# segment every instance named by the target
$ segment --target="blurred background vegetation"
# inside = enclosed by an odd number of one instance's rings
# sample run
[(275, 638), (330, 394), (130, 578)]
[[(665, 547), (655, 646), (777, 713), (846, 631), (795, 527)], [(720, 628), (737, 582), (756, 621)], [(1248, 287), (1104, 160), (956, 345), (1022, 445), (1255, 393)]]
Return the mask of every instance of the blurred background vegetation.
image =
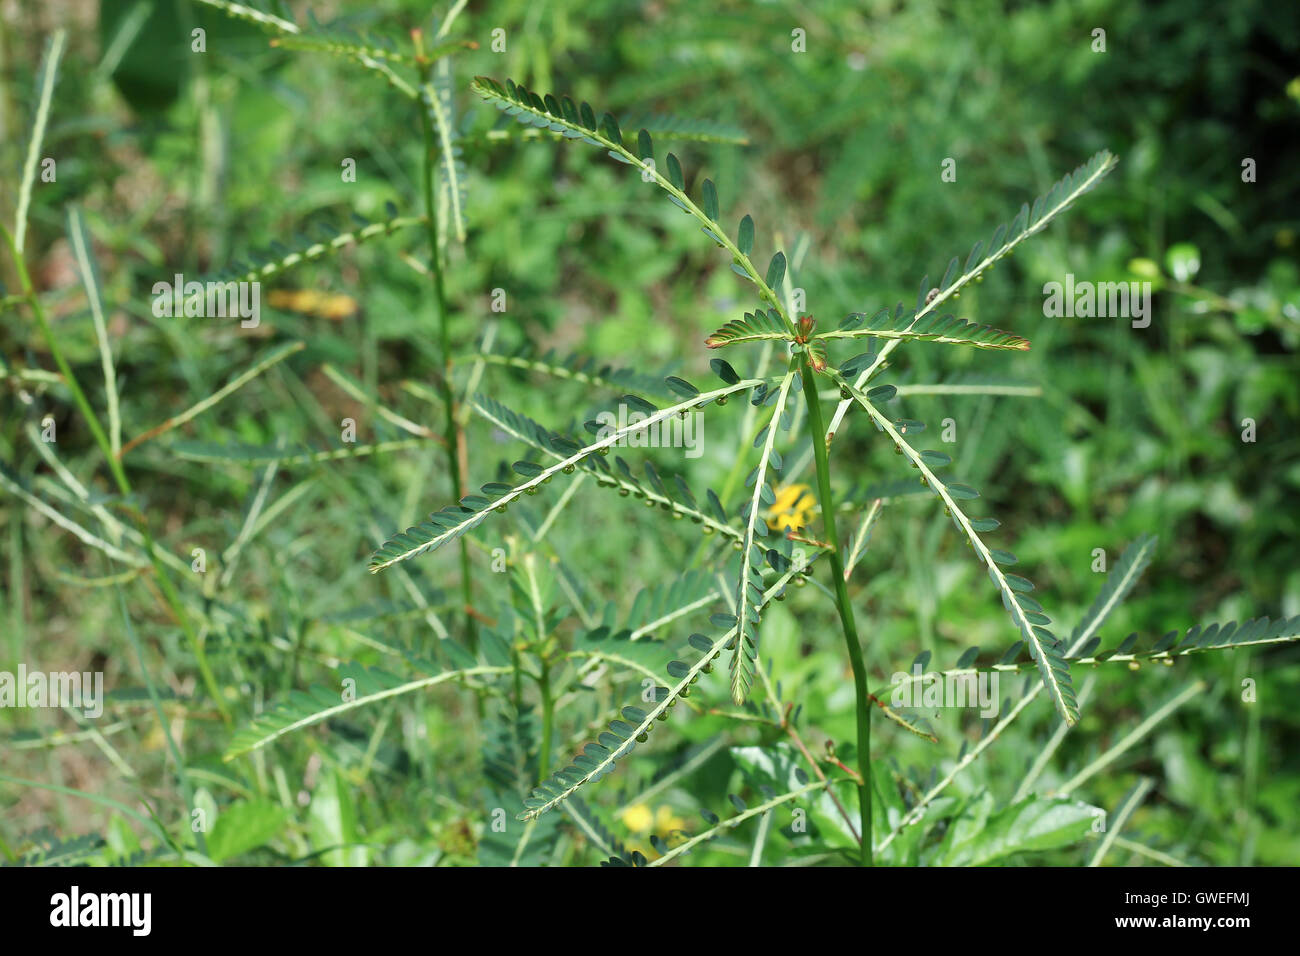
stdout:
[[(480, 43), (451, 62), (467, 180), (467, 242), (449, 245), (453, 351), (467, 357), (495, 317), (498, 351), (527, 346), (700, 379), (709, 365), (702, 337), (752, 304), (726, 262), (672, 206), (627, 183), (627, 171), (596, 151), (489, 136), (499, 115), (467, 92), (477, 73), (587, 100), (621, 118), (664, 112), (743, 128), (748, 146), (693, 144), (677, 150), (688, 170), (717, 182), (725, 219), (755, 216), (761, 258), (784, 247), (811, 311), (823, 324), (900, 301), (1099, 148), (1118, 153), (1121, 165), (1101, 187), (960, 300), (960, 315), (1029, 337), (1028, 354), (905, 348), (891, 382), (1011, 380), (1042, 388), (1040, 397), (911, 397), (909, 417), (957, 422), (956, 466), (983, 494), (1064, 631), (1095, 596), (1094, 548), (1114, 559), (1140, 533), (1158, 534), (1161, 546), (1138, 591), (1107, 626), (1108, 643), (1205, 622), (1300, 614), (1300, 272), (1299, 268), (1300, 6), (1262, 2), (738, 3), (475, 0), (452, 32)], [(374, 76), (330, 56), (272, 49), (262, 31), (186, 1), (0, 3), (0, 151), (6, 167), (0, 212), (11, 221), (42, 41), (58, 25), (71, 30), (43, 154), (57, 158), (57, 182), (37, 185), (29, 243), (36, 279), (64, 346), (102, 410), (98, 349), (62, 219), (67, 203), (83, 209), (98, 261), (129, 439), (209, 395), (275, 343), (301, 338), (308, 347), (179, 430), (132, 451), (128, 470), (160, 544), (180, 556), (229, 547), (262, 483), (265, 466), (184, 457), (179, 442), (337, 444), (340, 419), (355, 418), (363, 442), (403, 436), (373, 411), (373, 396), (415, 421), (437, 423), (436, 410), (416, 394), (438, 368), (420, 230), (407, 230), (285, 274), (268, 287), (350, 296), (356, 312), (328, 316), (266, 306), (260, 328), (152, 315), (152, 284), (217, 271), (315, 223), (419, 213), (420, 129), (407, 101)], [(166, 707), (206, 806), (232, 808), (251, 844), (223, 843), (231, 859), (371, 863), (488, 861), (477, 769), (482, 743), (471, 698), (450, 689), (332, 724), (234, 763), (220, 761), (229, 734), (204, 701), (192, 659), (147, 578), (125, 590), (150, 673), (176, 697)], [(410, 596), (399, 579), (368, 576), (364, 559), (384, 536), (452, 500), (441, 450), (431, 446), (277, 471), (265, 500), (281, 504), (225, 583), (182, 581), (189, 601), (221, 612), (206, 641), (240, 719), (294, 688), (329, 680), (338, 659), (383, 662), (363, 634), (408, 647), (429, 637), (423, 616), (382, 610)], [(1197, 677), (1209, 685), (1088, 787), (1088, 802), (1112, 808), (1140, 773), (1158, 784), (1129, 829), (1152, 847), (1192, 864), (1281, 864), (1299, 861), (1300, 648), (1202, 656), (1165, 667), (1100, 670), (1081, 725), (1063, 744), (1044, 783), (1059, 782)], [(889, 506), (853, 586), (876, 685), (927, 649), (946, 662), (968, 647), (1010, 641), (996, 595), (940, 511), (920, 497)], [(143, 686), (114, 587), (95, 586), (113, 567), (14, 496), (0, 497), (0, 668), (103, 669), (108, 688)], [(119, 701), (92, 735), (64, 713), (0, 712), (4, 774), (155, 807), (174, 825), (181, 812), (162, 737), (147, 704)], [(16, 482), (53, 502), (59, 486), (31, 434), (53, 414), (60, 458), (94, 493), (112, 501), (103, 462), (62, 386), (22, 373), (54, 366), (23, 307), (0, 312), (0, 455)], [(581, 568), (591, 595), (626, 609), (639, 585), (680, 571), (697, 541), (589, 489), (580, 508), (550, 532), (555, 553)], [(764, 650), (816, 738), (852, 739), (852, 691), (831, 606), (808, 589), (764, 618)], [(725, 749), (645, 806), (635, 798), (655, 764), (630, 760), (591, 797), (619, 819), (630, 842), (722, 803), (738, 772)], [(140, 849), (139, 825), (81, 796), (0, 781), (0, 839), (16, 853), (32, 831), (104, 835), (104, 860)], [(1043, 317), (1042, 286), (1069, 274), (1094, 281), (1153, 280), (1153, 323)], [(582, 422), (596, 402), (581, 385), (488, 365), (481, 389), (556, 429)], [(1057, 720), (1042, 700), (955, 787), (1010, 795)], [(311, 3), (320, 22), (409, 42), (408, 29), (431, 23), (428, 3)], [(835, 473), (842, 485), (908, 476), (866, 423), (851, 416), (836, 443)], [(965, 728), (941, 717), (938, 745), (882, 727), (876, 754), (921, 779), (955, 759)], [(724, 484), (737, 439), (711, 417), (700, 460), (658, 454), (697, 488)], [(515, 449), (479, 422), (471, 423), (471, 476), (485, 482)], [(456, 562), (446, 551), (410, 564), (410, 586), (429, 597), (454, 590)], [(698, 717), (657, 742), (663, 769), (723, 728)], [(476, 553), (484, 606), (509, 596)], [(483, 533), (489, 550), (512, 531), (506, 520)], [(327, 363), (358, 385), (351, 395), (322, 370)], [(722, 843), (696, 860), (738, 862)], [(555, 859), (591, 862), (578, 840)], [(1242, 706), (1242, 679), (1257, 681), (1258, 702)], [(192, 28), (206, 29), (206, 54), (190, 52)], [(507, 313), (491, 313), (492, 289), (506, 290)], [(340, 181), (345, 157), (356, 159), (357, 182)], [(940, 181), (944, 159), (956, 159), (956, 182)]]

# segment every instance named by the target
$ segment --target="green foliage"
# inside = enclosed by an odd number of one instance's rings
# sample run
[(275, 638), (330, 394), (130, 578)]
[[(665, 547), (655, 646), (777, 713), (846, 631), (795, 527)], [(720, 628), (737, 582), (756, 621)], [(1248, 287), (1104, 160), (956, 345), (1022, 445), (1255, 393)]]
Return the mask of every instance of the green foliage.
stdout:
[[(1293, 857), (1297, 592), (1293, 361), (1297, 279), (1277, 175), (1248, 192), (1189, 173), (1185, 159), (1250, 151), (1202, 89), (1207, 121), (1190, 124), (1149, 88), (1118, 113), (1112, 93), (1143, 57), (1037, 56), (1064, 35), (1065, 7), (870, 10), (845, 3), (805, 12), (817, 52), (769, 69), (779, 10), (681, 10), (632, 24), (617, 9), (560, 7), (544, 28), (507, 4), (451, 12), (406, 38), (429, 10), (391, 1), (323, 25), (279, 5), (205, 0), (197, 23), (235, 22), (169, 77), (172, 104), (116, 97), (158, 36), (178, 35), (192, 5), (105, 19), (105, 50), (62, 34), (18, 57), (34, 135), (5, 147), (14, 171), (0, 307), (0, 544), (6, 559), (0, 667), (39, 652), (108, 671), (104, 718), (5, 711), (5, 864), (247, 863), (557, 865), (967, 865), (1284, 862)], [(149, 310), (153, 282), (208, 271), (225, 280), (336, 290), (356, 307), (345, 320), (277, 308), (255, 334)], [(1036, 318), (1037, 287), (1065, 273), (1152, 282), (1160, 304), (1149, 334)], [(1175, 44), (1230, 93), (1246, 50), (1239, 28), (1202, 17)], [(992, 713), (896, 703), (891, 692), (932, 680), (992, 680)], [(1042, 196), (920, 282), (915, 303), (890, 306), (936, 249), (1036, 191)], [(1105, 145), (1125, 154), (1124, 166), (1068, 225), (1046, 228), (1118, 167)], [(1270, 90), (1252, 122), (1266, 138), (1289, 101)], [(655, 437), (689, 421), (706, 437), (686, 454)], [(487, 51), (486, 22), (508, 27), (509, 51)], [(357, 160), (358, 181), (339, 187), (338, 156)], [(960, 178), (939, 182), (934, 167), (952, 153)], [(1095, 154), (1053, 186), (1052, 166)], [(57, 147), (58, 182), (36, 176)], [(595, 151), (544, 149), (567, 139)], [(1260, 443), (1237, 440), (1249, 418)]]

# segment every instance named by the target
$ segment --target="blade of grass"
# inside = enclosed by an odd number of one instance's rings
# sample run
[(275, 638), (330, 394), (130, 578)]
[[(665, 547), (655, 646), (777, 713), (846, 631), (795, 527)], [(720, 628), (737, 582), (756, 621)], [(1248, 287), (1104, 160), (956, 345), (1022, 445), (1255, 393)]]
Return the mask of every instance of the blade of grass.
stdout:
[(1197, 680), (1188, 685), (1164, 703), (1116, 744), (1079, 771), (1075, 776), (1054, 791), (1054, 795), (1067, 796), (1098, 773), (1112, 765), (1115, 761), (1153, 730), (1158, 724), (1191, 699), (1206, 690), (1207, 686), (1204, 681)]
[(91, 251), (90, 239), (79, 208), (71, 207), (68, 212), (68, 234), (72, 249), (90, 305), (104, 377), (109, 427), (110, 444), (114, 454), (121, 455), (121, 423), (116, 378), (103, 309), (99, 282)]
[(61, 28), (53, 34), (43, 60), (38, 79), (38, 98), (36, 114), (20, 183), (13, 235), (13, 243), (16, 256), (24, 253), (28, 210), (36, 177), (38, 160), (48, 122), (51, 101), (59, 64), (66, 43), (67, 31)]
[(290, 342), (282, 345), (263, 355), (254, 365), (217, 391), (178, 415), (172, 417), (128, 442), (115, 457), (121, 459), (134, 448), (191, 420), (223, 400), (266, 370), (306, 347), (304, 342)]
[(1155, 784), (1149, 777), (1142, 777), (1121, 801), (1120, 805), (1115, 812), (1106, 822), (1106, 834), (1088, 864), (1089, 867), (1098, 867), (1118, 837), (1124, 825), (1144, 800)]

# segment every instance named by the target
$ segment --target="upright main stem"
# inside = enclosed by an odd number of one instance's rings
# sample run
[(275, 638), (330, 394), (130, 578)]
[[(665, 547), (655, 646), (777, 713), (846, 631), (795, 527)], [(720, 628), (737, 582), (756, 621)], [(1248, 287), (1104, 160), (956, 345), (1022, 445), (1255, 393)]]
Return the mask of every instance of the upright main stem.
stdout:
[[(445, 414), (444, 432), (455, 500), (459, 501), (464, 494), (462, 472), (467, 470), (466, 449), (463, 430), (456, 420), (450, 344), (449, 311), (446, 297), (439, 234), (439, 221), (434, 186), (434, 134), (427, 107), (419, 102), (424, 143), (423, 154), (423, 189), (426, 212), (425, 222), (430, 246), (430, 271), (433, 285), (435, 313), (439, 332), (440, 359), (443, 365), (440, 386)], [(474, 653), (477, 649), (477, 627), (472, 611), (471, 567), (467, 541), (462, 536), (458, 543), (461, 569), (461, 579), (469, 648)], [(429, 63), (423, 60), (422, 36), (417, 32), (414, 36), (424, 89), (429, 96), (437, 95), (432, 83), (432, 75)]]
[(809, 421), (815, 460), (820, 506), (824, 521), (826, 541), (830, 548), (829, 559), (835, 586), (836, 601), (854, 678), (857, 726), (857, 761), (861, 782), (859, 786), (860, 822), (860, 861), (863, 866), (872, 866), (871, 806), (872, 786), (870, 748), (870, 705), (865, 666), (848, 591), (834, 517), (835, 513), (831, 490), (827, 446), (814, 373), (805, 353), (799, 358), (802, 383), (809, 410)]
[(538, 756), (539, 769), (538, 774), (539, 783), (546, 781), (549, 775), (552, 746), (554, 703), (550, 682), (549, 663), (544, 657), (540, 660), (541, 672), (539, 686), (542, 708), (542, 717), (541, 740)]

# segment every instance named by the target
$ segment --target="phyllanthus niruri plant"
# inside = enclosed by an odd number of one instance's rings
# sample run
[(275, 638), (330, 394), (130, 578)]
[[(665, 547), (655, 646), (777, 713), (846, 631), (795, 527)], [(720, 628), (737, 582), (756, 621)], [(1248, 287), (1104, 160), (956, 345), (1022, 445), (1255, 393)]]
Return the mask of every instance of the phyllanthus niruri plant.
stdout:
[[(1018, 336), (937, 313), (940, 306), (1095, 185), (1115, 164), (1109, 153), (1099, 154), (995, 233), (986, 250), (977, 242), (962, 269), (954, 257), (934, 295), (924, 280), (915, 310), (883, 310), (865, 323), (863, 315), (849, 315), (835, 331), (818, 332), (812, 316), (792, 317), (778, 293), (787, 268), (784, 253), (777, 251), (763, 275), (750, 258), (756, 231), (752, 217), (744, 216), (733, 241), (720, 223), (716, 187), (704, 179), (699, 205), (687, 194), (680, 162), (672, 152), (666, 156), (667, 177), (655, 166), (653, 138), (645, 129), (638, 133), (636, 153), (626, 147), (617, 121), (607, 112), (598, 124), (590, 105), (541, 97), (508, 81), (505, 87), (480, 76), (474, 90), (517, 119), (605, 149), (611, 157), (635, 167), (667, 192), (670, 200), (701, 223), (701, 230), (731, 255), (733, 270), (755, 285), (766, 308), (729, 323), (705, 340), (709, 348), (769, 340), (787, 342), (790, 366), (777, 383), (740, 379), (727, 362), (714, 362), (725, 386), (705, 393), (677, 378), (672, 385), (687, 399), (662, 410), (648, 405), (649, 416), (596, 443), (576, 448), (548, 467), (520, 462), (515, 469), (530, 479), (516, 486), (494, 483), (386, 543), (376, 554), (370, 569), (377, 571), (454, 540), (538, 485), (607, 449), (628, 430), (640, 430), (670, 416), (703, 408), (738, 391), (752, 391), (755, 406), (773, 406), (760, 438), (762, 448), (746, 484), (755, 489), (741, 511), (740, 566), (733, 604), (737, 611), (730, 629), (708, 646), (694, 668), (675, 668), (678, 685), (663, 695), (649, 714), (639, 715), (628, 738), (641, 738), (701, 669), (724, 650), (729, 651), (732, 699), (743, 704), (754, 680), (764, 552), (756, 543), (766, 532), (760, 511), (775, 500), (768, 476), (782, 467), (775, 444), (778, 431), (790, 425), (788, 405), (795, 385), (806, 395), (809, 428), (819, 437), (823, 431), (814, 375), (825, 374), (841, 388), (844, 399), (859, 404), (922, 474), (986, 564), (1061, 716), (1071, 725), (1079, 715), (1061, 642), (1046, 628), (1050, 621), (1036, 602), (1025, 596), (1032, 583), (1002, 570), (1015, 556), (986, 546), (981, 536), (997, 527), (996, 518), (969, 518), (956, 502), (978, 496), (969, 486), (941, 481), (933, 469), (949, 464), (942, 452), (916, 452), (904, 435), (921, 429), (919, 423), (892, 421), (877, 409), (894, 397), (892, 385), (863, 390), (882, 366), (891, 346), (910, 338), (996, 349), (1025, 349), (1029, 342)], [(529, 817), (540, 814), (607, 769), (632, 746), (627, 737), (611, 750), (606, 746), (558, 774), (526, 801)], [(826, 536), (841, 619), (854, 669), (859, 713), (867, 715), (866, 681), (833, 520), (827, 523)], [(828, 363), (825, 342), (831, 338), (887, 338), (884, 350), (862, 354), (833, 369)], [(814, 441), (822, 514), (836, 512), (829, 484), (826, 441)], [(864, 717), (859, 731), (862, 780), (870, 779), (867, 758), (868, 725)], [(869, 832), (869, 793), (862, 787), (863, 832)]]
[[(827, 450), (848, 408), (857, 406), (917, 472), (985, 567), (1019, 637), (997, 667), (1019, 669), (1022, 651), (1037, 668), (1043, 689), (1068, 727), (1080, 718), (1068, 658), (1096, 646), (1085, 633), (1068, 646), (1049, 629), (1052, 621), (1032, 596), (1032, 581), (1005, 569), (1018, 561), (1012, 553), (985, 542), (1000, 525), (996, 518), (969, 512), (977, 490), (939, 474), (951, 461), (945, 453), (916, 447), (914, 437), (925, 424), (884, 414), (897, 392), (893, 385), (875, 383), (893, 349), (908, 340), (1020, 352), (1030, 347), (1026, 338), (940, 311), (950, 300), (1095, 186), (1116, 164), (1105, 150), (1068, 175), (984, 242), (976, 242), (963, 262), (954, 256), (936, 287), (922, 280), (914, 308), (882, 309), (873, 315), (850, 314), (833, 329), (821, 330), (811, 315), (793, 313), (781, 292), (787, 269), (785, 254), (777, 250), (764, 272), (751, 259), (756, 231), (752, 217), (743, 215), (734, 235), (722, 225), (716, 186), (705, 178), (696, 197), (689, 194), (680, 161), (670, 152), (659, 166), (651, 133), (640, 129), (631, 148), (615, 117), (607, 113), (598, 120), (591, 106), (478, 77), (472, 89), (519, 122), (595, 146), (661, 188), (731, 260), (732, 270), (754, 286), (760, 307), (716, 330), (704, 343), (711, 349), (754, 343), (781, 343), (788, 363), (783, 375), (743, 378), (725, 360), (712, 360), (722, 386), (703, 389), (674, 376), (665, 382), (681, 400), (660, 407), (632, 395), (621, 400), (644, 411), (644, 418), (586, 445), (530, 425), (508, 431), (550, 456), (548, 464), (523, 459), (512, 466), (521, 483), (494, 482), (386, 542), (373, 556), (370, 570), (378, 572), (458, 539), (561, 474), (583, 468), (605, 485), (619, 486), (624, 479), (603, 460), (610, 447), (629, 434), (673, 417), (718, 407), (734, 395), (745, 395), (763, 417), (746, 486), (751, 489), (737, 515), (728, 514), (710, 490), (710, 508), (703, 515), (683, 483), (679, 501), (649, 499), (677, 516), (686, 515), (734, 538), (741, 557), (728, 599), (734, 613), (712, 615), (716, 635), (693, 634), (688, 644), (699, 654), (692, 662), (672, 660), (665, 666), (670, 682), (657, 686), (649, 708), (630, 706), (568, 764), (540, 783), (525, 800), (521, 819), (534, 821), (571, 798), (583, 786), (608, 774), (692, 688), (723, 654), (727, 655), (733, 703), (744, 704), (756, 678), (761, 614), (790, 578), (789, 537), (774, 547), (763, 547), (769, 532), (760, 514), (776, 500), (770, 482), (785, 467), (777, 437), (791, 429), (798, 395), (803, 394), (807, 414), (799, 417), (812, 440), (824, 540), (809, 542), (830, 567), (835, 600), (853, 672), (856, 692), (860, 860), (869, 864), (872, 853), (870, 706), (880, 701), (869, 692), (834, 516), (839, 509), (832, 487)], [(829, 431), (824, 426), (817, 386), (820, 377), (836, 385), (842, 398)], [(863, 339), (874, 344), (869, 351), (832, 364), (828, 347), (839, 339)], [(1278, 638), (1294, 625), (1269, 628), (1266, 620), (1248, 628), (1252, 640), (1267, 633)], [(1148, 543), (1120, 564), (1126, 573), (1149, 557)], [(1166, 638), (1151, 654), (1166, 653), (1173, 643)], [(798, 792), (814, 786), (800, 773)], [(1111, 594), (1132, 585), (1122, 576)], [(1133, 649), (1129, 640), (1115, 654)]]

